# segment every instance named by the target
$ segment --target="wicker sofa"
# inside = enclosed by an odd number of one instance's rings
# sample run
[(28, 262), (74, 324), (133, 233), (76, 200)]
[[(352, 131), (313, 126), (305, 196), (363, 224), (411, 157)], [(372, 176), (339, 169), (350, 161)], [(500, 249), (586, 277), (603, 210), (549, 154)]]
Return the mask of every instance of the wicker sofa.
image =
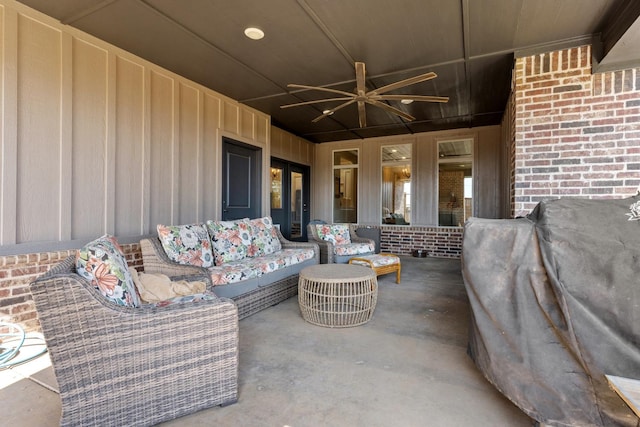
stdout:
[[(84, 425), (141, 426), (152, 425), (217, 405), (236, 403), (238, 390), (238, 311), (233, 301), (211, 295), (206, 299), (161, 306), (154, 304), (142, 304), (136, 307), (118, 305), (104, 296), (91, 282), (76, 272), (76, 258), (71, 256), (34, 281), (30, 286), (59, 387), (62, 405), (61, 426)], [(191, 279), (207, 281), (208, 276), (198, 276)]]
[[(275, 225), (270, 231), (279, 243), (279, 249), (272, 253), (264, 255), (242, 257), (230, 262), (225, 262), (220, 265), (205, 267), (177, 262), (169, 257), (160, 237), (146, 238), (140, 241), (145, 272), (165, 274), (169, 276), (196, 274), (207, 274), (211, 276), (213, 285), (212, 290), (218, 296), (231, 299), (237, 304), (240, 320), (287, 299), (297, 294), (299, 273), (303, 268), (320, 262), (320, 249), (316, 243), (290, 241), (284, 238)], [(225, 235), (221, 240), (232, 240)], [(298, 255), (307, 253), (304, 257)], [(226, 269), (232, 272), (228, 275)], [(240, 270), (244, 274), (237, 274)], [(311, 250), (312, 256), (308, 257)]]
[(307, 225), (307, 232), (309, 241), (318, 244), (320, 249), (320, 260), (322, 264), (331, 263), (348, 263), (351, 257), (371, 255), (375, 253), (375, 242), (371, 239), (361, 237), (356, 234), (356, 224), (339, 224), (311, 223)]

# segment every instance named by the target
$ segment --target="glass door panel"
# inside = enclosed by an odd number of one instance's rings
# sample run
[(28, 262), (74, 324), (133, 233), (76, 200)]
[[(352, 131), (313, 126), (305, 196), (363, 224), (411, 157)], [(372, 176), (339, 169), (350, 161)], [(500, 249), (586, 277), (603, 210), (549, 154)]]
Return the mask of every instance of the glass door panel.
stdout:
[(358, 189), (358, 149), (351, 150), (339, 150), (333, 152), (334, 194), (333, 218), (332, 222), (337, 223), (357, 223)]
[(439, 163), (438, 186), (438, 225), (443, 226), (462, 226), (467, 219), (473, 214), (472, 210), (473, 166), (472, 155), (473, 139), (463, 139), (465, 140), (443, 141), (438, 142)]
[(411, 221), (411, 206), (412, 144), (400, 144), (400, 145), (382, 146), (382, 224), (409, 225)]
[(291, 184), (291, 220), (291, 239), (297, 239), (302, 237), (302, 229), (303, 209), (304, 211), (303, 203), (304, 197), (303, 190), (303, 174), (298, 172), (291, 172), (290, 180)]
[(280, 168), (271, 167), (271, 209), (282, 209), (283, 181), (282, 183), (283, 170)]

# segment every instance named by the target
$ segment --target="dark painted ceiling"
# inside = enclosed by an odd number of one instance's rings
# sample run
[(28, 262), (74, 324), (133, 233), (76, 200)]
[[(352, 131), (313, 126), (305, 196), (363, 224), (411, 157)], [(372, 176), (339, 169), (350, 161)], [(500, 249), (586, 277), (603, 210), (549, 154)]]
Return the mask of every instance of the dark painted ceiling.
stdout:
[[(640, 55), (640, 1), (632, 0), (180, 0), (19, 0), (24, 4), (270, 115), (273, 124), (311, 141), (320, 142), (496, 124), (500, 123), (509, 92), (514, 57), (579, 45), (592, 40), (601, 41), (602, 50), (595, 49), (605, 69), (614, 69), (619, 62), (638, 66)], [(388, 94), (438, 95), (451, 97), (447, 104), (416, 102), (409, 105), (388, 101), (392, 105), (414, 116), (417, 120), (408, 122), (379, 108), (367, 106), (367, 128), (359, 128), (357, 106), (351, 105), (316, 123), (311, 123), (324, 109), (334, 107), (336, 103), (281, 109), (281, 105), (329, 97), (325, 92), (287, 89), (289, 83), (320, 86), (352, 92), (356, 86), (354, 65), (357, 60), (366, 64), (368, 90), (430, 71), (437, 72), (438, 78), (401, 89)], [(252, 41), (243, 35), (246, 26), (256, 26), (267, 34), (262, 40)]]

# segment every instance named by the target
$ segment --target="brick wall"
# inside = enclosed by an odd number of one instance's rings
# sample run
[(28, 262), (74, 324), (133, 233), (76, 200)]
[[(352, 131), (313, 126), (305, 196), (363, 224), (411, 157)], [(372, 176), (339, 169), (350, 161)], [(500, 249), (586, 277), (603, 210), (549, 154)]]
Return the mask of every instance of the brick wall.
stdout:
[(636, 194), (640, 183), (640, 69), (635, 69), (597, 74), (591, 74), (591, 49), (589, 45), (575, 48), (516, 59), (514, 101), (516, 134), (515, 143), (514, 209), (515, 215), (527, 214), (540, 200), (568, 196), (594, 198), (622, 198)]
[(505, 205), (506, 209), (503, 213), (503, 218), (511, 218), (515, 216), (515, 175), (516, 153), (516, 126), (515, 101), (515, 93), (511, 92), (505, 108), (505, 111), (501, 125), (502, 129), (502, 137), (504, 146), (502, 167), (507, 171), (508, 183), (506, 187), (506, 193), (502, 195), (510, 202)]
[[(20, 323), (27, 331), (39, 330), (39, 324), (34, 304), (28, 286), (35, 278), (47, 271), (56, 264), (69, 256), (75, 256), (75, 250), (53, 252), (25, 254), (0, 257), (0, 320), (12, 323)], [(138, 269), (142, 268), (142, 257), (139, 244), (127, 244), (121, 246), (125, 254), (128, 264)]]
[(456, 227), (442, 227), (394, 226), (381, 226), (381, 241), (380, 246), (381, 252), (387, 252), (402, 255), (411, 255), (414, 249), (427, 249), (429, 257), (448, 258), (460, 258), (462, 247), (462, 228)]

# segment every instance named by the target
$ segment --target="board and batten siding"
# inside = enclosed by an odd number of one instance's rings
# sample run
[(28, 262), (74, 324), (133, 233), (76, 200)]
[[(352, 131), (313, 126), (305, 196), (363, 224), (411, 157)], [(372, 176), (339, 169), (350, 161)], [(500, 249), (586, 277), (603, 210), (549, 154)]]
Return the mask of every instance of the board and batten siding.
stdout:
[[(18, 3), (0, 0), (0, 95), (2, 99), (0, 141), (0, 250), (21, 253), (31, 248), (38, 250), (55, 249), (63, 241), (71, 247), (106, 233), (130, 239), (155, 233), (156, 224), (183, 224), (219, 218), (221, 211), (221, 157), (223, 136), (262, 148), (265, 165), (269, 163), (271, 126), (269, 116), (206, 88)], [(279, 155), (307, 165), (313, 160), (311, 143), (297, 139), (284, 148), (278, 146)], [(268, 215), (269, 167), (264, 167), (262, 211)], [(278, 142), (291, 139), (285, 131), (278, 131)]]
[(314, 161), (315, 144), (294, 135), (276, 127), (272, 127), (271, 134), (271, 156), (284, 160), (308, 166), (312, 166)]

